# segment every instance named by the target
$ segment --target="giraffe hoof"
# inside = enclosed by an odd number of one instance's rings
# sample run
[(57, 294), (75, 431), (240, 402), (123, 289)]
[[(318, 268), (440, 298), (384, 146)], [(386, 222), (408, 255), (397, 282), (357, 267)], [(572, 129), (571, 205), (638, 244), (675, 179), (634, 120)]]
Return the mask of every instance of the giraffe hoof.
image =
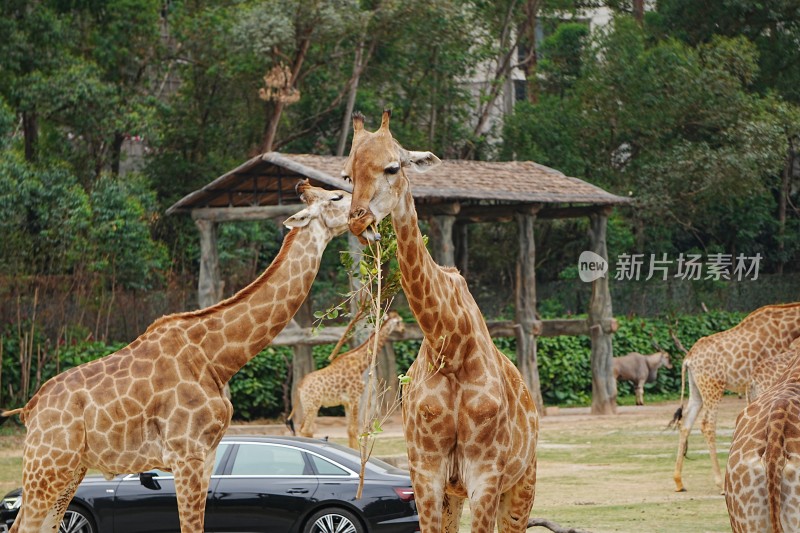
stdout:
[(686, 488), (682, 487), (680, 487), (675, 489), (675, 492), (687, 492)]

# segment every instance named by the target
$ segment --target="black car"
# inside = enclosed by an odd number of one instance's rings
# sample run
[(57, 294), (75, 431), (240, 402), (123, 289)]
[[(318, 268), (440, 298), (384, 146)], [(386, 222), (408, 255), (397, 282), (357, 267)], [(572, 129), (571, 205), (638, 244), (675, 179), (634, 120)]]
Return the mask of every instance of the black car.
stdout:
[[(355, 498), (359, 481), (360, 457), (357, 451), (326, 441), (295, 437), (228, 436), (224, 438), (218, 448), (206, 506), (205, 529), (211, 532), (317, 533), (414, 533), (418, 531), (418, 518), (409, 473), (373, 458), (366, 464), (362, 498)], [(87, 476), (80, 485), (64, 518), (60, 533), (151, 533), (180, 531), (173, 476), (158, 470), (147, 473), (120, 475), (109, 481), (100, 476)], [(5, 496), (0, 511), (0, 532), (11, 527), (21, 505), (21, 489), (16, 489)]]

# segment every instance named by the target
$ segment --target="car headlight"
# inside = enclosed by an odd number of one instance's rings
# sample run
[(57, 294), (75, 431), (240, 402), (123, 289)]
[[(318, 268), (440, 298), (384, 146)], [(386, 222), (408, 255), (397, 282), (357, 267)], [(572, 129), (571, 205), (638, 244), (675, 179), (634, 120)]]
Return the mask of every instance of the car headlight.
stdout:
[(10, 510), (17, 509), (21, 506), (22, 498), (21, 494), (16, 496), (6, 497), (2, 500), (2, 505), (3, 509)]

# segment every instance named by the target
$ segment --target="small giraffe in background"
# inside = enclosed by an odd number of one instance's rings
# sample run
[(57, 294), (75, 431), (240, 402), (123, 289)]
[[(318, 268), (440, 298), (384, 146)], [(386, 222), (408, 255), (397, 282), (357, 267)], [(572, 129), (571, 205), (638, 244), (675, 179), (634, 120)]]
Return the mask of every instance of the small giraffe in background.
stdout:
[[(306, 437), (313, 437), (316, 418), (321, 407), (344, 405), (348, 432), (348, 444), (351, 448), (358, 449), (358, 422), (359, 404), (365, 388), (364, 373), (368, 367), (375, 349), (375, 336), (378, 335), (377, 351), (380, 351), (392, 332), (404, 330), (402, 318), (395, 312), (390, 312), (378, 332), (373, 332), (367, 340), (357, 347), (337, 357), (326, 367), (310, 373), (303, 377), (297, 388), (299, 407), (303, 413), (303, 420), (299, 433)], [(290, 421), (294, 414), (294, 408), (286, 419)]]
[(97, 469), (109, 479), (116, 474), (161, 469), (173, 473), (182, 533), (203, 532), (206, 499), (217, 446), (230, 423), (233, 409), (222, 389), (234, 374), (268, 344), (284, 328), (307, 297), (320, 265), (322, 254), (331, 239), (347, 230), (350, 195), (342, 191), (327, 191), (301, 182), (297, 189), (307, 206), (284, 222), (290, 229), (274, 261), (256, 280), (231, 297), (208, 308), (160, 317), (129, 345), (112, 354), (65, 371), (46, 382), (23, 408), (2, 412), (0, 422), (16, 414), (28, 428), (23, 453), (23, 498), (21, 510), (10, 531), (25, 533), (56, 532), (78, 486), (89, 468)]
[(800, 531), (800, 477), (798, 473), (800, 469), (800, 337), (782, 354), (791, 361), (777, 381), (754, 401), (739, 415), (734, 432), (725, 478), (726, 498), (733, 533), (780, 533), (784, 531)]
[[(727, 330), (701, 338), (694, 344), (685, 357), (682, 366), (681, 406), (676, 413), (672, 423), (680, 423), (680, 434), (674, 476), (676, 491), (684, 491), (681, 474), (690, 431), (701, 410), (705, 409), (701, 425), (701, 430), (706, 439), (710, 454), (715, 482), (719, 488), (723, 489), (723, 478), (718, 462), (716, 448), (716, 418), (718, 405), (725, 390), (742, 393), (762, 390), (767, 383), (763, 380), (771, 373), (762, 371), (759, 375), (759, 384), (750, 391), (751, 385), (754, 381), (754, 369), (759, 365), (768, 365), (788, 348), (791, 342), (800, 335), (800, 303), (764, 306), (751, 313), (737, 325)], [(684, 417), (683, 402), (683, 379), (684, 375), (689, 382), (689, 398)]]

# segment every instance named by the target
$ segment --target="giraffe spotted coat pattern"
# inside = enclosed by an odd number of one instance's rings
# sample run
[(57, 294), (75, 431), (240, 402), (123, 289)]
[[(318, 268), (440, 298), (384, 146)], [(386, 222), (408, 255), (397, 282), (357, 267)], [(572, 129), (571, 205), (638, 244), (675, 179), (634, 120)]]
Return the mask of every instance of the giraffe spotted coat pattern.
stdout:
[(436, 265), (424, 244), (405, 168), (424, 170), (441, 162), (430, 152), (408, 152), (394, 140), (389, 130), (390, 112), (385, 111), (378, 131), (366, 132), (361, 115), (353, 116), (354, 135), (350, 154), (342, 173), (354, 183), (349, 229), (363, 242), (371, 240), (367, 230), (390, 214), (397, 239), (397, 253), (404, 293), (424, 336), (420, 350), (408, 373), (411, 381), (403, 386), (402, 412), (411, 475), (423, 533), (457, 532), (464, 499), (469, 498), (472, 533), (494, 532), (525, 532), (535, 493), (538, 416), (532, 397), (518, 369), (493, 345), (486, 323), (463, 278), (456, 269)]
[(754, 375), (755, 369), (761, 365), (775, 365), (779, 370), (780, 356), (794, 339), (800, 336), (800, 303), (764, 306), (751, 313), (733, 328), (699, 339), (691, 348), (683, 361), (682, 372), (689, 384), (689, 399), (685, 411), (682, 406), (676, 414), (674, 421), (681, 424), (676, 462), (673, 476), (677, 491), (685, 490), (682, 480), (682, 467), (688, 444), (688, 437), (692, 427), (700, 412), (704, 410), (701, 428), (709, 449), (715, 483), (721, 490), (723, 480), (717, 457), (716, 446), (716, 424), (717, 408), (725, 390), (742, 393), (755, 394), (771, 384), (777, 373), (769, 371), (769, 367), (763, 367)]
[(783, 354), (792, 361), (775, 383), (754, 401), (739, 415), (734, 432), (725, 478), (726, 498), (733, 533), (776, 533), (800, 531), (800, 337)]
[[(299, 433), (306, 437), (313, 437), (315, 429), (315, 420), (321, 407), (344, 405), (348, 431), (348, 443), (351, 448), (358, 449), (358, 424), (359, 404), (365, 388), (364, 373), (368, 368), (373, 354), (381, 350), (388, 337), (395, 331), (403, 331), (402, 318), (395, 312), (391, 312), (381, 326), (377, 333), (373, 332), (367, 340), (357, 347), (337, 357), (326, 367), (310, 373), (303, 377), (298, 386), (299, 407), (303, 412), (303, 420)], [(286, 418), (291, 419), (295, 410)], [(375, 343), (377, 334), (377, 349)]]
[(157, 468), (173, 472), (182, 533), (203, 532), (206, 497), (217, 445), (231, 421), (232, 407), (222, 390), (227, 381), (285, 327), (307, 296), (329, 240), (347, 230), (349, 195), (340, 191), (326, 191), (301, 183), (297, 189), (308, 206), (285, 221), (291, 227), (276, 258), (259, 278), (232, 297), (206, 309), (160, 317), (132, 343), (113, 354), (66, 371), (46, 382), (23, 408), (1, 413), (4, 418), (18, 413), (27, 428), (23, 454), (22, 508), (10, 531), (22, 533), (57, 532), (64, 513), (88, 468), (99, 470), (107, 476)]

